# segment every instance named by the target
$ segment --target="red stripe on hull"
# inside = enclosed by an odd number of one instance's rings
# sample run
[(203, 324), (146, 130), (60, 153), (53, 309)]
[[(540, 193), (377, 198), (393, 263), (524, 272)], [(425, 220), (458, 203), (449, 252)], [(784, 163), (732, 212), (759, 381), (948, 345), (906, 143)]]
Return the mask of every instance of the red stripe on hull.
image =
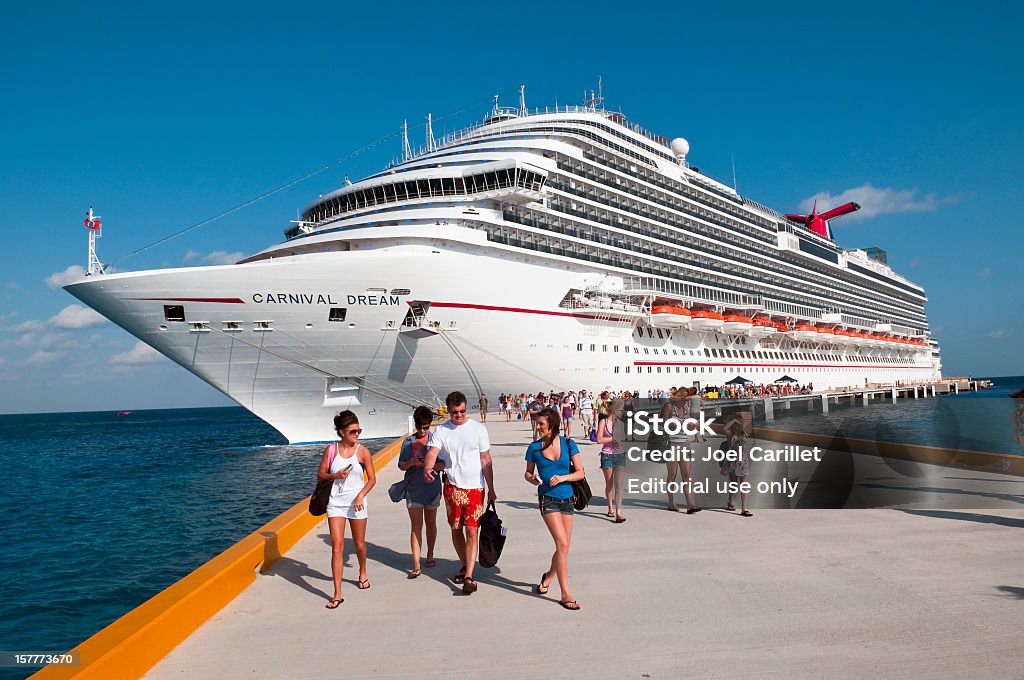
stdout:
[(630, 321), (628, 317), (605, 316), (601, 315), (556, 311), (485, 305), (464, 303), (431, 302), (431, 307), (446, 308), (471, 309), (529, 314), (545, 315), (591, 319), (601, 318), (602, 320), (619, 321)]
[(245, 304), (243, 300), (238, 298), (123, 298), (128, 300), (149, 301), (187, 302), (216, 303), (241, 304)]
[(884, 364), (880, 365), (862, 364), (842, 364), (838, 365), (826, 364), (776, 364), (754, 363), (735, 364), (708, 362), (704, 363), (696, 362), (668, 362), (646, 361), (635, 361), (632, 365), (639, 366), (707, 366), (732, 367), (737, 369), (755, 367), (784, 368), (859, 368), (914, 369), (931, 368), (927, 366), (912, 366)]

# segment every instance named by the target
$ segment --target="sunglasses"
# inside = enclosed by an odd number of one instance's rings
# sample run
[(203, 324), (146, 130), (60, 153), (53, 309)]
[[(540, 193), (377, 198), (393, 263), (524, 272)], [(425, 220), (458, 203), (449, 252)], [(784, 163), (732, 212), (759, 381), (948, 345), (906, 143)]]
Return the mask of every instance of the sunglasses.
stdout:
[(453, 409), (449, 412), (453, 415), (461, 415), (466, 413), (467, 412), (466, 408), (464, 408), (460, 410), (458, 409)]
[(430, 426), (428, 423), (427, 425), (417, 426), (414, 429), (417, 431), (425, 430), (429, 430)]
[(343, 431), (345, 434), (356, 435), (358, 435), (357, 436), (361, 434), (363, 430), (361, 429), (351, 429)]

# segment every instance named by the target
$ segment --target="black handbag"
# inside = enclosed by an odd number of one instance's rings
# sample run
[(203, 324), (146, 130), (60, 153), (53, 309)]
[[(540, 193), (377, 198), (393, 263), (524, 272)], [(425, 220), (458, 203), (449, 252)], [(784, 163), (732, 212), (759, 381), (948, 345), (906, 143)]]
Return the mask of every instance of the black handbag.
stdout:
[(489, 502), (485, 512), (478, 521), (479, 527), (479, 543), (478, 558), (480, 566), (487, 568), (494, 567), (499, 559), (506, 540), (506, 531), (502, 527), (502, 522), (496, 513), (493, 502)]
[[(590, 487), (585, 477), (579, 480), (571, 482), (573, 493), (573, 506), (576, 510), (581, 511), (587, 507), (593, 495)], [(576, 445), (571, 439), (567, 439), (567, 446), (571, 443), (574, 445), (569, 447), (570, 459), (570, 474), (576, 471), (571, 458), (572, 454), (572, 450)], [(576, 447), (577, 452), (578, 454), (578, 447)]]
[[(309, 513), (314, 516), (321, 516), (326, 514), (327, 508), (330, 498), (335, 480), (331, 479), (319, 480), (310, 498), (308, 509)], [(333, 462), (334, 456), (337, 452), (337, 447), (335, 444), (335, 450), (329, 459), (328, 470)]]

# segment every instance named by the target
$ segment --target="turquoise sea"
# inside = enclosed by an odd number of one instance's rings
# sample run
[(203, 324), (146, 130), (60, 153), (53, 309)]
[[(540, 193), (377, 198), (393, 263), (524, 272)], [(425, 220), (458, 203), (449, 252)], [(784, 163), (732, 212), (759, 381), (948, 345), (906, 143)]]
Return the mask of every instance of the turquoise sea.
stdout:
[[(309, 495), (322, 446), (288, 446), (277, 432), (240, 407), (139, 411), (122, 416), (109, 412), (21, 415), (0, 415), (0, 436), (5, 474), (0, 475), (0, 543), (7, 551), (0, 563), (0, 650), (66, 651)], [(1011, 438), (1009, 392), (1024, 385), (1024, 377), (998, 378), (994, 389), (971, 394), (836, 410), (827, 415), (784, 413), (774, 426), (812, 432), (842, 432), (847, 436), (1007, 453), (1021, 453)], [(25, 677), (29, 672), (0, 668), (0, 678)], [(377, 451), (386, 440), (364, 442)]]

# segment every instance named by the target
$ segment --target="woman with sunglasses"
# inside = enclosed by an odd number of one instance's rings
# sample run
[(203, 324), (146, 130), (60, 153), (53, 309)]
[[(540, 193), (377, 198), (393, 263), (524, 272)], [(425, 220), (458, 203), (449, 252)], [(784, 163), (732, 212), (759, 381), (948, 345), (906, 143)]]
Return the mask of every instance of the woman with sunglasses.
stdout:
[(327, 508), (327, 514), (332, 546), (332, 558), (331, 563), (334, 588), (333, 597), (325, 607), (335, 609), (344, 601), (341, 594), (341, 587), (344, 558), (343, 552), (346, 521), (351, 524), (351, 535), (356, 551), (359, 568), (359, 589), (368, 589), (370, 584), (366, 574), (366, 550), (365, 535), (367, 519), (365, 497), (375, 484), (376, 478), (370, 452), (358, 443), (358, 438), (361, 433), (357, 416), (347, 409), (334, 418), (334, 426), (342, 441), (328, 445), (323, 455), (318, 472), (318, 480), (335, 480)]
[[(436, 518), (442, 495), (442, 482), (439, 475), (431, 482), (427, 482), (422, 474), (430, 431), (430, 427), (434, 415), (430, 408), (422, 405), (414, 409), (413, 418), (415, 430), (403, 443), (398, 462), (399, 469), (405, 472), (406, 492), (406, 503), (411, 523), (412, 570), (408, 576), (411, 580), (421, 575), (420, 563), (423, 529), (426, 525), (427, 557), (423, 566), (430, 568), (435, 566), (434, 551), (437, 534)], [(444, 470), (444, 462), (439, 459), (435, 465), (435, 471)]]
[(553, 580), (557, 579), (561, 591), (560, 604), (566, 609), (576, 611), (581, 607), (570, 593), (568, 586), (568, 555), (571, 542), (574, 510), (572, 482), (583, 478), (585, 474), (578, 447), (572, 439), (559, 435), (561, 420), (557, 411), (547, 409), (540, 412), (537, 419), (538, 440), (529, 445), (526, 454), (527, 463), (524, 479), (538, 488), (539, 507), (543, 520), (556, 544), (549, 568), (543, 574), (534, 592), (546, 595)]

